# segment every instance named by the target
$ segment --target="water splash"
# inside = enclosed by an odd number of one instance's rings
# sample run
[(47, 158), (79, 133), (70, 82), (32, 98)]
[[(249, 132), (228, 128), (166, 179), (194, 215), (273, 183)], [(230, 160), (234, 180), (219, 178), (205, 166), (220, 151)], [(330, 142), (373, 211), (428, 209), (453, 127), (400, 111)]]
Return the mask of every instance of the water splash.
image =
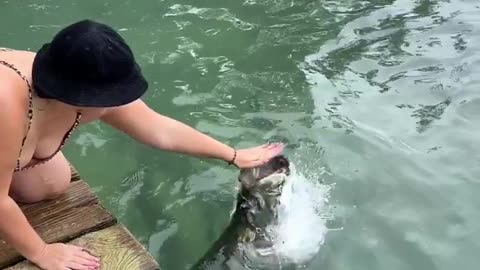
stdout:
[(307, 177), (296, 169), (292, 163), (291, 168), (291, 175), (289, 180), (285, 186), (280, 200), (279, 213), (279, 222), (270, 228), (274, 233), (275, 237), (274, 244), (274, 248), (281, 260), (288, 264), (292, 263), (297, 265), (306, 264), (318, 253), (323, 243), (328, 230), (326, 225), (327, 221), (333, 219), (333, 214), (332, 207), (328, 204), (330, 195), (333, 185), (321, 184), (318, 178)]

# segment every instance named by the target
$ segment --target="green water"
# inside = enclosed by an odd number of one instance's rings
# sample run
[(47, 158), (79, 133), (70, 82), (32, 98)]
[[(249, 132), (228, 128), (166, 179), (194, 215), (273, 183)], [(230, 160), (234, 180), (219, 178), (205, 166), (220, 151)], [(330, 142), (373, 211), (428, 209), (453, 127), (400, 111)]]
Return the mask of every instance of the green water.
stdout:
[[(268, 140), (279, 140), (289, 143), (286, 152), (303, 173), (313, 175), (319, 170), (325, 171), (322, 181), (335, 185), (329, 201), (336, 209), (325, 243), (308, 265), (308, 269), (406, 269), (425, 270), (478, 269), (480, 245), (480, 196), (476, 195), (480, 188), (480, 91), (480, 2), (472, 0), (417, 0), (379, 1), (330, 0), (316, 1), (299, 0), (193, 1), (64, 1), (0, 0), (0, 46), (35, 50), (63, 26), (80, 19), (91, 18), (112, 24), (129, 41), (151, 85), (145, 99), (155, 110), (187, 123), (225, 142), (238, 147), (260, 144)], [(197, 260), (225, 227), (235, 198), (234, 179), (237, 172), (221, 163), (195, 159), (154, 150), (138, 144), (103, 125), (93, 124), (80, 130), (67, 147), (66, 154), (105, 204), (149, 250), (164, 270), (184, 269)]]

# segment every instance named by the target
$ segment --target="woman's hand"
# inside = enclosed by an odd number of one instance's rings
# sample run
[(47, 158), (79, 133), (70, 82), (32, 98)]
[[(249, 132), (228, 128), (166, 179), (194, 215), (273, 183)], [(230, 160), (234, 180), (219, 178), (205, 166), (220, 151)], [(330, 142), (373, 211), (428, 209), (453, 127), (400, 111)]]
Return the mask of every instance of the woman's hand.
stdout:
[(245, 149), (241, 149), (237, 150), (236, 156), (233, 162), (234, 165), (241, 169), (248, 168), (256, 167), (264, 164), (272, 158), (277, 155), (281, 153), (284, 147), (284, 145), (280, 143), (270, 143), (261, 146)]
[(54, 244), (47, 244), (41, 253), (34, 258), (30, 259), (30, 261), (38, 266), (42, 269), (49, 270), (88, 270), (99, 269), (99, 259), (91, 255), (80, 247), (71, 245), (67, 245), (62, 243), (56, 243)]

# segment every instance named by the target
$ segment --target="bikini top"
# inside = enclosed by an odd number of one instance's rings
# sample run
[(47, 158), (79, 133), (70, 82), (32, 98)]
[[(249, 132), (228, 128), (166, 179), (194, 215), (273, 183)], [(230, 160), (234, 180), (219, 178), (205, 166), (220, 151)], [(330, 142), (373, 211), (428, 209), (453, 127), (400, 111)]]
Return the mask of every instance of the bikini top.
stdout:
[[(28, 117), (28, 124), (26, 132), (23, 138), (21, 147), (20, 152), (17, 159), (16, 165), (15, 172), (24, 170), (35, 167), (48, 161), (54, 157), (63, 147), (66, 143), (73, 132), (79, 124), (82, 115), (81, 112), (77, 112), (76, 118), (74, 123), (65, 135), (56, 151), (51, 155), (46, 158), (33, 158), (38, 161), (34, 164), (26, 166), (22, 168), (20, 166), (20, 159), (23, 148), (29, 131), (32, 123), (33, 113), (33, 88), (29, 81), (22, 73), (22, 72), (13, 65), (7, 62), (0, 60), (0, 64), (11, 69), (19, 75), (23, 81), (27, 84), (29, 92), (28, 96), (29, 100)], [(0, 48), (0, 52), (11, 51), (10, 49)]]

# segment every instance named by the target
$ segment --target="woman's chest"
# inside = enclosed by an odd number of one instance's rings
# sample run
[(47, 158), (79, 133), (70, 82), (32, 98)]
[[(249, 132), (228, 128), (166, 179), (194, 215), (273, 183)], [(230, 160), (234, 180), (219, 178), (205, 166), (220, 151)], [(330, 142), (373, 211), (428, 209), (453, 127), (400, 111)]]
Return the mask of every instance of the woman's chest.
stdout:
[(33, 158), (36, 159), (45, 159), (50, 157), (63, 147), (63, 146), (76, 129), (78, 127), (77, 116), (73, 114), (56, 115), (52, 117), (42, 117), (42, 114), (34, 111), (34, 115), (33, 115), (30, 128), (24, 147), (24, 152), (21, 157), (25, 158), (27, 162)]

